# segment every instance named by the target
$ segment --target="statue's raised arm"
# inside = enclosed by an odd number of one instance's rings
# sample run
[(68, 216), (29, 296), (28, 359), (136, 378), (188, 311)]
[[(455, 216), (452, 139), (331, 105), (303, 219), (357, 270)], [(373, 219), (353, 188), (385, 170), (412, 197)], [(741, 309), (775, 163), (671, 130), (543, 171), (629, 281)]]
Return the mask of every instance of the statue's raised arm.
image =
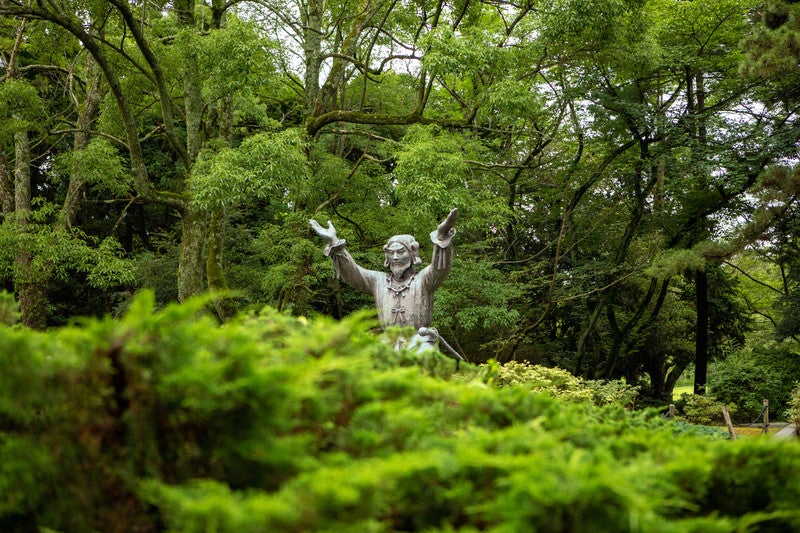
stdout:
[(454, 226), (458, 216), (458, 208), (453, 208), (443, 222), (438, 226), (437, 231), (437, 239), (443, 240), (453, 236), (455, 232)]
[(430, 270), (434, 271), (427, 273), (426, 285), (429, 285), (431, 289), (435, 290), (444, 280), (448, 276), (450, 268), (452, 264), (453, 252), (451, 241), (456, 232), (455, 228), (455, 224), (458, 214), (458, 208), (453, 208), (448, 215), (430, 235), (431, 241), (435, 244), (434, 248)]

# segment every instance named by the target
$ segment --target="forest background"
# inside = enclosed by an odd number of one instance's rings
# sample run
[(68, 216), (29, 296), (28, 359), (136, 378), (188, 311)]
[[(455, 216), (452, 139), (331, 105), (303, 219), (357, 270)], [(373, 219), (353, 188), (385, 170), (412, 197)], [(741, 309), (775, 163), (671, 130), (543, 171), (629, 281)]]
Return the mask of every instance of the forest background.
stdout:
[(516, 360), (564, 368), (583, 378), (623, 378), (654, 400), (668, 399), (681, 373), (694, 366), (697, 392), (705, 391), (709, 361), (728, 361), (728, 376), (779, 387), (784, 402), (799, 369), (800, 285), (798, 142), (800, 138), (800, 3), (774, 0), (560, 0), (511, 2), (499, 0), (274, 0), (244, 1), (0, 0), (0, 202), (0, 278), (19, 303), (21, 323), (36, 330), (65, 324), (80, 316), (123, 315), (137, 290), (153, 289), (158, 307), (212, 291), (213, 312), (220, 321), (266, 305), (297, 316), (329, 315), (339, 319), (373, 303), (336, 280), (307, 219), (332, 220), (360, 264), (380, 270), (384, 240), (396, 233), (414, 233), (428, 254), (427, 234), (453, 206), (460, 210), (454, 271), (437, 295), (434, 326), (473, 362)]

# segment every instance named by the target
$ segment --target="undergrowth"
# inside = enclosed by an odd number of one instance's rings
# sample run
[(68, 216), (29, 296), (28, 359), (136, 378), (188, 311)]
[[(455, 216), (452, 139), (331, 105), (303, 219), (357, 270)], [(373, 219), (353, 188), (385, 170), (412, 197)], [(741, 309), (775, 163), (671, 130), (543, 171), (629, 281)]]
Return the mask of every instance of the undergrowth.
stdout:
[(359, 314), (342, 321), (292, 318), (269, 309), (219, 326), (202, 315), (203, 299), (155, 311), (152, 293), (142, 293), (121, 320), (95, 320), (45, 333), (0, 325), (0, 531), (118, 531), (510, 531), (782, 531), (800, 528), (800, 446), (766, 440), (724, 442), (662, 419), (656, 411), (627, 411), (633, 391), (624, 384), (582, 384), (559, 372), (521, 365), (455, 366), (454, 361), (434, 353), (396, 352), (369, 333), (374, 322)]

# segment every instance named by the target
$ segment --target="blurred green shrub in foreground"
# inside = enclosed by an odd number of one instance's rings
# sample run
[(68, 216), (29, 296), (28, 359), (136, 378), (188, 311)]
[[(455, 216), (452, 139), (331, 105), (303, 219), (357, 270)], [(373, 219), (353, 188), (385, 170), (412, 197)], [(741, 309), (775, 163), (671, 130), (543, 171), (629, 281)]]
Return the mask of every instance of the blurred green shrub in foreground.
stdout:
[(219, 326), (201, 315), (202, 299), (156, 312), (152, 293), (137, 296), (124, 319), (93, 321), (44, 333), (0, 326), (0, 531), (35, 531), (37, 527), (61, 531), (378, 531), (688, 531), (791, 530), (800, 528), (800, 445), (759, 439), (737, 442), (715, 441), (674, 425), (651, 412), (631, 412), (587, 394), (584, 402), (577, 387), (569, 401), (552, 392), (567, 383), (532, 382), (548, 372), (520, 367), (507, 369), (522, 382), (493, 385), (502, 370), (464, 365), (457, 373), (451, 360), (431, 354), (396, 353), (369, 333), (373, 321), (360, 314), (341, 321), (296, 319), (269, 310)]

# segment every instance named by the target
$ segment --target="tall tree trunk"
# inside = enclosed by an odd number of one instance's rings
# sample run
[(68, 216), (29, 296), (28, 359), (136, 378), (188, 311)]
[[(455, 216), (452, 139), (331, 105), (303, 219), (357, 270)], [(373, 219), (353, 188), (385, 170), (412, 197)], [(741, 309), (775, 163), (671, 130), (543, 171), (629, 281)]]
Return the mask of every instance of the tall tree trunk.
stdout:
[(697, 313), (695, 345), (695, 370), (694, 393), (701, 395), (705, 394), (706, 388), (708, 361), (708, 332), (709, 312), (708, 289), (708, 277), (705, 271), (695, 271), (696, 307)]
[[(213, 212), (210, 218), (208, 240), (206, 256), (206, 272), (209, 289), (215, 292), (224, 292), (228, 290), (227, 281), (225, 277), (223, 264), (224, 236), (226, 221), (225, 213), (221, 208)], [(235, 302), (226, 295), (214, 297), (213, 302), (219, 318), (223, 321), (227, 321), (235, 315), (236, 311)]]
[[(205, 278), (204, 259), (206, 251), (206, 245), (208, 216), (205, 212), (188, 202), (181, 211), (182, 223), (182, 237), (178, 273), (178, 297), (181, 302), (205, 291)], [(203, 143), (202, 134), (202, 122), (203, 104), (201, 92), (202, 81), (199, 69), (197, 53), (192, 46), (187, 46), (183, 58), (183, 89), (186, 133), (186, 152), (187, 158), (185, 162), (187, 179), (191, 176), (192, 169)], [(181, 26), (192, 34), (196, 24), (194, 0), (176, 0), (174, 4), (176, 14)], [(169, 105), (168, 101), (162, 105)]]
[(19, 254), (16, 259), (15, 278), (15, 286), (20, 306), (22, 324), (33, 329), (44, 329), (46, 322), (46, 311), (47, 305), (46, 296), (47, 276), (36, 267), (36, 253), (33, 248), (26, 245), (26, 241), (30, 234), (31, 190), (31, 156), (29, 135), (27, 131), (22, 131), (14, 134), (15, 158), (15, 173), (14, 188), (15, 202), (14, 209), (18, 234), (22, 241)]
[(206, 214), (190, 205), (181, 211), (181, 218), (182, 236), (179, 259), (178, 274), (178, 301), (184, 301), (193, 296), (201, 294), (205, 291), (204, 278), (204, 261), (207, 221)]
[(201, 93), (201, 85), (197, 53), (192, 47), (184, 57), (184, 92), (187, 154), (190, 167), (194, 165), (203, 143), (202, 134), (202, 125), (203, 103)]
[[(46, 284), (38, 274), (35, 262), (35, 251), (28, 241), (30, 232), (30, 216), (32, 204), (31, 187), (31, 152), (29, 132), (25, 129), (13, 133), (14, 155), (13, 209), (15, 217), (14, 221), (20, 244), (14, 271), (14, 282), (20, 306), (22, 324), (34, 329), (43, 329), (46, 324)], [(16, 38), (11, 52), (6, 71), (6, 81), (17, 78), (17, 54), (21, 45), (27, 21), (23, 19), (17, 28)], [(24, 118), (16, 115), (14, 119), (24, 125)]]
[[(705, 394), (706, 388), (708, 361), (708, 339), (709, 333), (708, 329), (709, 323), (708, 277), (707, 272), (697, 270), (695, 274), (696, 306), (695, 369), (694, 393), (700, 395)], [(697, 115), (697, 120), (692, 123), (697, 129), (691, 133), (697, 137), (701, 158), (705, 158), (705, 151), (707, 140), (707, 130), (704, 118), (702, 114), (705, 109), (705, 98), (704, 75), (700, 72), (696, 72), (693, 77), (695, 85), (695, 93), (694, 108), (689, 110)], [(702, 233), (701, 238), (705, 237), (706, 230), (705, 217), (698, 224)], [(689, 76), (687, 85), (691, 87), (692, 76)], [(691, 97), (691, 92), (687, 95)]]
[(7, 217), (14, 211), (14, 180), (6, 154), (0, 149), (0, 205), (3, 217)]
[(320, 70), (322, 57), (321, 46), (323, 34), (321, 30), (324, 5), (322, 0), (308, 0), (302, 15), (304, 30), (304, 63), (306, 68), (304, 77), (306, 113), (310, 116), (323, 112), (320, 100)]

